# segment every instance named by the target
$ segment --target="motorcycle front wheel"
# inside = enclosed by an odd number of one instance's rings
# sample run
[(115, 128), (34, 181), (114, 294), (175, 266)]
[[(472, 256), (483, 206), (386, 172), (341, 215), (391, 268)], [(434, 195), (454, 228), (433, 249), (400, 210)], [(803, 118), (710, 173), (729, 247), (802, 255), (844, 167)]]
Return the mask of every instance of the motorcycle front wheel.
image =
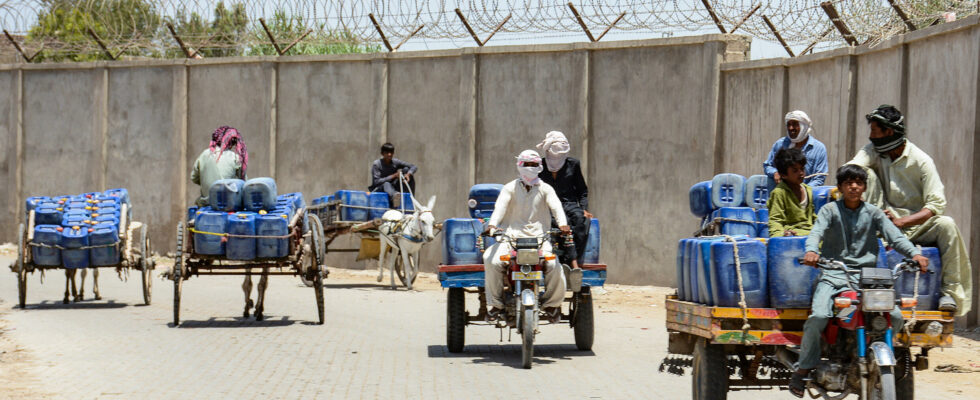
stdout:
[(894, 373), (894, 367), (890, 366), (880, 366), (872, 365), (876, 369), (876, 373), (872, 373), (869, 378), (868, 387), (869, 392), (867, 398), (871, 400), (896, 400), (896, 395)]
[(535, 324), (533, 319), (537, 318), (537, 312), (533, 309), (523, 309), (522, 334), (522, 365), (524, 369), (530, 369), (533, 363), (534, 329)]

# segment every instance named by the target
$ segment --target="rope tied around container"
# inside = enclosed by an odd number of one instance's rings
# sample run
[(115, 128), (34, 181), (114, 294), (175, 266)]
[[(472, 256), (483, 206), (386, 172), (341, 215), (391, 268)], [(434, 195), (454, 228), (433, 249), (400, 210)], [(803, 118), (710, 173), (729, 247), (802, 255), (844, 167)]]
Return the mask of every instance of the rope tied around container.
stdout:
[(701, 229), (694, 233), (694, 237), (704, 237), (710, 235), (712, 235), (717, 232), (721, 222), (731, 222), (744, 223), (756, 225), (768, 225), (768, 222), (764, 222), (752, 220), (747, 220), (723, 217), (716, 217), (705, 222)]
[(224, 233), (201, 231), (194, 228), (189, 228), (190, 231), (196, 234), (201, 234), (217, 236), (225, 237), (230, 238), (243, 238), (266, 239), (285, 239), (289, 238), (294, 235), (291, 233), (284, 235), (247, 235)]
[(732, 242), (733, 246), (733, 255), (735, 263), (736, 274), (739, 292), (739, 306), (742, 312), (743, 325), (742, 328), (743, 331), (748, 331), (751, 326), (750, 326), (747, 314), (747, 304), (745, 297), (742, 273), (737, 241), (734, 237), (727, 235), (722, 235), (726, 241)]

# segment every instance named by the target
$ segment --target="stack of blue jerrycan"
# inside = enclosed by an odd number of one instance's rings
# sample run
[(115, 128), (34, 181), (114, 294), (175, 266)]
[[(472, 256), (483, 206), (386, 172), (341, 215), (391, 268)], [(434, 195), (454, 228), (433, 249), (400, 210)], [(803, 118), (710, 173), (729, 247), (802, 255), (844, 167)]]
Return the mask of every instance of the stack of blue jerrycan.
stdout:
[[(353, 190), (338, 190), (334, 194), (317, 197), (313, 200), (312, 205), (328, 204), (336, 200), (340, 200), (339, 221), (361, 222), (381, 218), (386, 211), (393, 209), (401, 211), (403, 208), (406, 213), (414, 212), (414, 204), (410, 193), (401, 193), (401, 201), (398, 207), (393, 207), (388, 194), (384, 192), (369, 192)], [(324, 208), (317, 215), (322, 220), (326, 220), (327, 211), (332, 211), (332, 206), (330, 209)]]
[[(496, 184), (478, 184), (473, 186), (469, 192), (468, 203), (470, 218), (451, 218), (444, 221), (443, 250), (443, 265), (466, 265), (483, 264), (483, 253), (479, 249), (479, 236), (484, 230), (487, 222), (493, 211), (497, 197), (504, 185)], [(601, 241), (599, 220), (593, 217), (590, 222), (590, 228), (584, 253), (582, 257), (584, 264), (598, 264)], [(488, 248), (495, 243), (493, 238), (486, 237), (482, 239), (484, 243), (484, 248)]]
[[(701, 220), (700, 225), (717, 220), (721, 236), (684, 238), (678, 241), (676, 264), (676, 285), (679, 299), (718, 307), (737, 307), (740, 293), (744, 291), (747, 307), (798, 308), (810, 308), (815, 285), (820, 273), (818, 269), (802, 265), (797, 261), (804, 255), (806, 237), (768, 237), (768, 196), (774, 185), (765, 175), (756, 175), (746, 179), (737, 174), (725, 173), (715, 176), (712, 180), (695, 183), (689, 190), (690, 211)], [(936, 310), (941, 292), (941, 261), (937, 248), (923, 247), (922, 252), (929, 260), (933, 274), (919, 274), (918, 310)], [(813, 188), (813, 199), (816, 212), (839, 196), (835, 186), (819, 186)], [(889, 268), (902, 261), (903, 256), (879, 241), (878, 268)], [(905, 272), (896, 280), (896, 289), (901, 297), (914, 297), (915, 273)], [(738, 265), (741, 270), (741, 292), (739, 287), (735, 256), (736, 245), (738, 253)]]
[(41, 266), (63, 266), (67, 268), (80, 268), (118, 265), (120, 261), (119, 234), (123, 228), (121, 214), (123, 208), (127, 209), (127, 218), (130, 214), (129, 197), (127, 189), (118, 188), (100, 192), (89, 192), (76, 195), (56, 196), (36, 196), (27, 198), (25, 209), (27, 215), (34, 211), (34, 242), (44, 246), (34, 246), (31, 250), (34, 263)]
[(188, 212), (188, 219), (194, 220), (194, 252), (201, 255), (224, 256), (228, 259), (245, 261), (259, 259), (282, 258), (290, 254), (289, 227), (294, 215), (305, 206), (301, 192), (278, 195), (276, 182), (272, 178), (262, 177), (246, 181), (238, 179), (226, 179), (215, 181), (209, 191), (209, 205), (201, 208), (192, 207)]

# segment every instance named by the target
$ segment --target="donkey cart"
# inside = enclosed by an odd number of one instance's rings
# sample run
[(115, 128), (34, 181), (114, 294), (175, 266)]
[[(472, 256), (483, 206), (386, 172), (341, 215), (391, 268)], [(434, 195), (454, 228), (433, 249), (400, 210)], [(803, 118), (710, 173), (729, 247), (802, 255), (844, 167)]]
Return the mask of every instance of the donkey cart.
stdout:
[[(282, 275), (299, 276), (303, 279), (315, 282), (314, 287), (318, 313), (318, 324), (324, 324), (324, 305), (323, 280), (325, 276), (322, 266), (324, 257), (323, 228), (319, 219), (314, 215), (307, 213), (305, 208), (299, 208), (288, 222), (288, 233), (282, 236), (240, 235), (220, 232), (206, 232), (195, 229), (193, 220), (177, 224), (175, 265), (173, 273), (174, 289), (174, 327), (180, 324), (180, 302), (183, 281), (195, 276), (210, 275), (230, 275), (245, 276), (244, 288), (246, 301), (243, 317), (247, 318), (252, 304), (250, 295), (251, 289), (251, 277), (253, 273), (262, 276), (258, 285), (258, 296), (254, 314), (257, 321), (263, 320), (263, 309), (264, 295), (269, 275)], [(232, 260), (225, 254), (215, 255), (201, 254), (195, 251), (195, 238), (201, 235), (220, 236), (223, 242), (236, 239), (255, 240), (284, 240), (288, 242), (288, 250), (284, 257), (255, 258), (248, 260)]]
[[(114, 268), (121, 274), (130, 270), (140, 270), (144, 305), (149, 305), (151, 301), (152, 278), (151, 273), (156, 265), (150, 256), (150, 243), (147, 234), (147, 226), (140, 222), (126, 220), (128, 204), (122, 205), (120, 227), (126, 227), (118, 231), (118, 239), (111, 243), (67, 248), (57, 244), (45, 244), (35, 239), (35, 210), (28, 213), (26, 224), (20, 224), (18, 229), (17, 258), (11, 267), (17, 275), (18, 283), (18, 300), (21, 309), (26, 308), (27, 274), (40, 271), (43, 275), (45, 271), (56, 270), (64, 270), (68, 278), (64, 303), (69, 303), (68, 283), (74, 288), (74, 273), (80, 269), (91, 269), (97, 279), (97, 269)], [(96, 299), (100, 299), (97, 283), (94, 279)], [(68, 259), (73, 260), (74, 265), (68, 265)], [(84, 264), (78, 264), (77, 260), (84, 260)], [(80, 300), (83, 296), (76, 296), (75, 300)], [(93, 254), (90, 262), (89, 252)]]

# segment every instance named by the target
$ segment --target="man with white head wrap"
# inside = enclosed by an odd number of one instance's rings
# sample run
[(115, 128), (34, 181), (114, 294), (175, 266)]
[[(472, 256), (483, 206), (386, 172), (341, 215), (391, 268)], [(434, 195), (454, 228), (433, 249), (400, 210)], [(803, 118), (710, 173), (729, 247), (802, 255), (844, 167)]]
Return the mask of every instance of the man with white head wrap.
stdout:
[[(494, 210), (485, 229), (489, 232), (499, 229), (512, 238), (534, 238), (545, 235), (554, 217), (563, 233), (570, 231), (560, 202), (553, 188), (539, 179), (538, 174), (542, 171), (541, 158), (535, 150), (525, 150), (517, 158), (518, 178), (504, 185), (496, 201)], [(501, 317), (505, 307), (503, 300), (503, 282), (508, 263), (500, 260), (500, 256), (509, 254), (512, 249), (509, 243), (501, 241), (490, 246), (484, 253), (484, 259), (487, 302), (490, 307), (487, 318), (491, 323)], [(560, 315), (560, 308), (566, 290), (563, 272), (555, 259), (546, 262), (544, 271), (546, 289), (542, 301), (546, 316), (554, 322)], [(553, 251), (549, 241), (545, 241), (542, 247), (542, 253), (549, 254)]]
[(581, 168), (580, 160), (568, 156), (570, 149), (569, 142), (563, 133), (558, 131), (550, 131), (542, 143), (537, 145), (538, 151), (545, 155), (545, 165), (546, 169), (539, 174), (542, 181), (552, 186), (559, 198), (573, 233), (574, 246), (563, 247), (565, 251), (560, 261), (565, 264), (571, 265), (573, 269), (570, 276), (570, 280), (573, 287), (579, 285), (581, 272), (580, 265), (588, 239), (590, 220), (593, 216), (588, 210), (588, 189)]
[(773, 162), (775, 154), (782, 149), (793, 147), (800, 149), (804, 154), (806, 158), (805, 173), (806, 177), (804, 183), (812, 187), (820, 186), (824, 184), (828, 170), (827, 159), (827, 153), (825, 145), (813, 136), (814, 131), (812, 122), (805, 112), (798, 110), (786, 113), (785, 119), (786, 135), (775, 142), (766, 160), (763, 164), (765, 174), (774, 181), (773, 186), (780, 181), (778, 172), (775, 167)]

